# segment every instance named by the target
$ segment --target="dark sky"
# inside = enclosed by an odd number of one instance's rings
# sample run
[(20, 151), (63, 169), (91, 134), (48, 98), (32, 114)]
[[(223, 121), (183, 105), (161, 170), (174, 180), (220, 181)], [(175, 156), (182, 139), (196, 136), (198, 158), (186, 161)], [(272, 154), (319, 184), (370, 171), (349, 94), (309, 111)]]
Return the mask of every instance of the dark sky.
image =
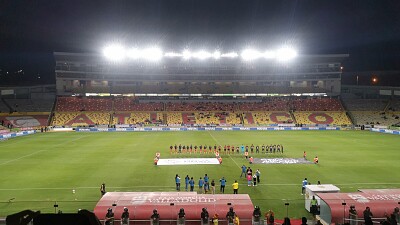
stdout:
[[(372, 0), (234, 0), (136, 0), (110, 1), (16, 0), (2, 0), (0, 6), (0, 84), (31, 82), (48, 83), (54, 82), (54, 61), (51, 55), (53, 51), (81, 52), (100, 52), (103, 46), (111, 41), (118, 41), (128, 45), (146, 46), (155, 44), (166, 50), (171, 49), (179, 50), (186, 47), (194, 49), (204, 47), (211, 49), (240, 50), (248, 46), (263, 49), (276, 47), (286, 43), (297, 47), (300, 54), (317, 54), (348, 53), (352, 56), (345, 62), (345, 70), (350, 71), (381, 70), (400, 70), (400, 1)], [(23, 68), (23, 73), (14, 73)], [(9, 75), (4, 74), (9, 70)]]

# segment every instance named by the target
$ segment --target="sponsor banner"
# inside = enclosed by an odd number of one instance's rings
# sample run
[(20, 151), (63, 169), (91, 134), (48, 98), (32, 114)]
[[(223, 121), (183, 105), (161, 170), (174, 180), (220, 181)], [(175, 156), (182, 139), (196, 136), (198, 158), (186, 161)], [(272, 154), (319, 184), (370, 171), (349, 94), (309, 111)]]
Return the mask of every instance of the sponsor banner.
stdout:
[(0, 140), (11, 138), (22, 136), (33, 134), (35, 133), (35, 130), (28, 130), (30, 131), (25, 131), (13, 133), (3, 134), (5, 135), (0, 135)]
[(119, 131), (117, 132), (136, 131), (279, 131), (283, 130), (287, 131), (296, 130), (338, 130), (341, 128), (335, 127), (186, 127), (179, 127), (181, 128), (173, 127), (172, 128), (166, 127), (140, 127), (138, 128), (76, 128), (75, 130), (79, 132), (112, 132)]
[(160, 159), (157, 164), (158, 165), (195, 165), (214, 164), (220, 164), (217, 158), (175, 158), (171, 159)]
[(311, 164), (313, 163), (303, 158), (254, 158), (254, 159), (253, 163), (256, 164)]
[(390, 134), (394, 134), (399, 135), (400, 133), (399, 131), (395, 130), (383, 129), (375, 128), (371, 128), (370, 131), (374, 132), (385, 133)]

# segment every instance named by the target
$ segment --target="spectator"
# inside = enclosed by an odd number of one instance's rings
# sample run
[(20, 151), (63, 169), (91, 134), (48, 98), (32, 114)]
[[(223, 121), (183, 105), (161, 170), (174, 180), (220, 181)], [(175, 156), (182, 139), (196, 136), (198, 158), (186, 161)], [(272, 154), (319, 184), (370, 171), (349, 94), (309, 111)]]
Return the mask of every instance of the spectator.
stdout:
[(372, 217), (373, 215), (370, 209), (371, 208), (367, 206), (363, 213), (364, 221), (365, 221), (365, 225), (373, 225)]
[(357, 223), (357, 212), (355, 208), (355, 205), (351, 205), (349, 211), (349, 213), (350, 225), (356, 225)]
[(270, 209), (266, 214), (265, 216), (266, 218), (267, 225), (274, 225), (274, 212)]

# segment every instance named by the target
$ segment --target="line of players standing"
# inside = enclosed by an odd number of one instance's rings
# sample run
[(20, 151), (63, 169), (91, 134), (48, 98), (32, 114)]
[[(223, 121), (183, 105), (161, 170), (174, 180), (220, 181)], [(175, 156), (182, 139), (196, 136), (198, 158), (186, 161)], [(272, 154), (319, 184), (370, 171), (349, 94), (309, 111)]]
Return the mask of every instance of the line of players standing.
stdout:
[(210, 145), (189, 145), (176, 144), (174, 145), (170, 145), (170, 154), (179, 154), (184, 153), (195, 154), (199, 153), (200, 154), (213, 154), (217, 153), (224, 154), (238, 154), (243, 154), (246, 152), (250, 152), (251, 154), (255, 153), (259, 154), (261, 149), (261, 154), (275, 153), (279, 152), (280, 153), (284, 153), (284, 148), (282, 144), (274, 144), (268, 145), (262, 144), (261, 146), (252, 144), (250, 146), (248, 145), (234, 146), (236, 145), (224, 145), (223, 148), (220, 144), (218, 147), (215, 143), (214, 146)]

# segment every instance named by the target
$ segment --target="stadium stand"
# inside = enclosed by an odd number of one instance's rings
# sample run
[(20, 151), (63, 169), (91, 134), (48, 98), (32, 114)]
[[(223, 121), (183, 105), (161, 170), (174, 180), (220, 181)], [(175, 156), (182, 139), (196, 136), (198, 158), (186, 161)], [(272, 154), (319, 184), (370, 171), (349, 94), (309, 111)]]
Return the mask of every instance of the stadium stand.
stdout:
[(352, 111), (384, 111), (385, 108), (388, 103), (388, 100), (374, 99), (343, 99), (343, 102), (347, 110)]
[(290, 113), (286, 112), (252, 112), (252, 117), (254, 121), (254, 124), (258, 125), (262, 125), (281, 124), (290, 124), (294, 121)]
[(342, 111), (344, 110), (339, 100), (338, 99), (322, 98), (316, 98), (314, 99), (297, 99), (290, 102), (291, 106), (291, 109), (297, 111)]
[(13, 113), (4, 116), (0, 116), (0, 121), (3, 121), (4, 124), (12, 124), (14, 128), (39, 127), (42, 126), (47, 126), (49, 115), (34, 115), (30, 114), (22, 115), (18, 113)]
[(167, 112), (167, 124), (170, 125), (182, 125), (183, 123), (183, 116), (181, 112)]
[(339, 125), (351, 125), (351, 122), (344, 111), (342, 112), (329, 112), (325, 111), (323, 112), (295, 112), (293, 113), (296, 119), (298, 125), (299, 124), (305, 124), (309, 125), (316, 124)]
[(53, 106), (54, 100), (52, 99), (7, 99), (5, 100), (10, 106), (14, 112), (50, 112)]
[(399, 115), (400, 117), (400, 112), (392, 111), (385, 112), (381, 111), (352, 111), (351, 114), (352, 114), (355, 121), (353, 122), (357, 125), (373, 125), (390, 126), (396, 124), (400, 122)]
[(5, 100), (1, 99), (0, 102), (0, 113), (9, 113), (10, 111), (9, 107), (3, 102)]

